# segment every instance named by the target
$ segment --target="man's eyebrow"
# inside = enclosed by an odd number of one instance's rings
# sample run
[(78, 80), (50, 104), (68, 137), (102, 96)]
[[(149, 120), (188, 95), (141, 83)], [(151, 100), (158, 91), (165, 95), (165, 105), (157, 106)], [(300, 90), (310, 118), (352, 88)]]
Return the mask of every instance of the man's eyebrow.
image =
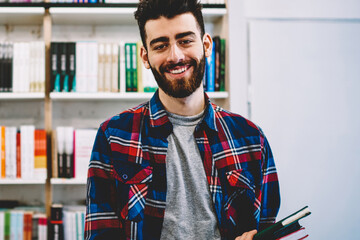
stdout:
[(151, 46), (155, 44), (155, 43), (162, 42), (169, 42), (169, 38), (167, 37), (161, 37), (157, 38), (156, 38), (152, 40), (151, 40), (149, 45)]
[(175, 36), (176, 39), (180, 39), (184, 37), (188, 36), (192, 35), (190, 36), (195, 36), (195, 33), (191, 31), (186, 32), (180, 33)]

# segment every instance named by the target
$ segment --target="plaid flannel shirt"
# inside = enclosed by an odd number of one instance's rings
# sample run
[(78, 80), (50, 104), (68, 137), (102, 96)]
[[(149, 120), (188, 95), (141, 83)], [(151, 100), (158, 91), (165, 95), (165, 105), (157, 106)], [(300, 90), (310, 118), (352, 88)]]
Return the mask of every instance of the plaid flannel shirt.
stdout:
[[(163, 220), (166, 207), (166, 190), (167, 184), (165, 163), (168, 143), (167, 138), (172, 131), (172, 126), (156, 92), (150, 101), (113, 117), (102, 123), (98, 131), (94, 145), (89, 166), (87, 186), (87, 208), (85, 230), (85, 239), (160, 239)], [(205, 93), (207, 105), (203, 120), (197, 125), (194, 134), (203, 162), (216, 215), (222, 239), (233, 239), (244, 232), (257, 228), (265, 223), (273, 223), (278, 212), (280, 202), (279, 187), (275, 165), (269, 145), (262, 131), (253, 123), (238, 115), (229, 112), (211, 103)]]

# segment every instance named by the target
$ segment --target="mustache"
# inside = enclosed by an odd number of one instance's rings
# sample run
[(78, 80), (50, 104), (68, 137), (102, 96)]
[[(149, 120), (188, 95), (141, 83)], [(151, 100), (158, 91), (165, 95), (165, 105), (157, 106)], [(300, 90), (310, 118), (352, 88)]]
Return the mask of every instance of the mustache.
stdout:
[(169, 70), (177, 67), (190, 66), (188, 65), (193, 66), (197, 66), (197, 64), (196, 60), (192, 59), (191, 60), (183, 61), (176, 63), (170, 63), (160, 66), (159, 70), (162, 72), (169, 71)]

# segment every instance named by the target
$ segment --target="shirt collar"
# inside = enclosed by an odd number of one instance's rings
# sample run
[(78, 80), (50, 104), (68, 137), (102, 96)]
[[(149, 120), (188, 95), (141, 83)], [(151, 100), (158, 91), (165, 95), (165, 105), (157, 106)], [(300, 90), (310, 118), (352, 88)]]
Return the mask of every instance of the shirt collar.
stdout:
[[(172, 125), (169, 120), (165, 109), (159, 98), (159, 90), (157, 90), (149, 102), (149, 104), (150, 126), (154, 128), (160, 127), (164, 127), (172, 130)], [(201, 123), (203, 123), (207, 125), (211, 130), (217, 131), (215, 114), (215, 107), (211, 102), (207, 94), (205, 93), (204, 92), (205, 97), (205, 101), (206, 105), (204, 113), (204, 117), (202, 121), (199, 125), (200, 127)]]

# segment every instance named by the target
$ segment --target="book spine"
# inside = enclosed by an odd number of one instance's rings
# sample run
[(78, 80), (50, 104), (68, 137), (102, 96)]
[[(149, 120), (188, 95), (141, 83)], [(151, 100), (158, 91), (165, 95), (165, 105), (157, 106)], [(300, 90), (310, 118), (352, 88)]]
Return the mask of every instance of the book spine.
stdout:
[(58, 178), (58, 151), (57, 144), (58, 146), (57, 140), (58, 142), (57, 135), (57, 131), (55, 130), (53, 130), (51, 136), (51, 140), (52, 158), (52, 165), (51, 163), (52, 171), (52, 178)]
[(75, 42), (68, 42), (67, 45), (67, 60), (68, 68), (67, 66), (69, 79), (68, 84), (68, 88), (70, 92), (76, 92), (76, 74), (75, 76), (76, 71), (76, 67), (75, 63), (76, 61), (76, 56), (75, 54), (76, 50), (76, 46)]
[(13, 63), (12, 65), (13, 57), (13, 45), (12, 43), (8, 43), (6, 49), (5, 70), (4, 68), (5, 72), (5, 73), (7, 85), (7, 90), (8, 92), (12, 92), (13, 90), (13, 84), (12, 73)]
[(112, 63), (111, 59), (112, 52), (111, 45), (110, 43), (106, 43), (105, 46), (105, 71), (104, 76), (105, 74), (104, 81), (105, 79), (104, 86), (104, 92), (110, 92), (111, 88), (111, 71)]
[(5, 77), (4, 66), (5, 65), (4, 61), (5, 63), (4, 54), (5, 56), (4, 52), (5, 48), (3, 43), (0, 43), (0, 92), (4, 92), (5, 87), (4, 86), (5, 82), (4, 81)]
[(16, 178), (21, 178), (21, 134), (19, 130), (16, 135)]
[(63, 42), (61, 42), (60, 45), (59, 50), (60, 48), (60, 79), (61, 77), (60, 84), (60, 91), (65, 92), (69, 92), (68, 85), (69, 85), (68, 82), (69, 82), (67, 72), (67, 61), (66, 63), (67, 55), (67, 46), (66, 48), (67, 43)]
[(34, 169), (34, 176), (38, 179), (40, 179), (45, 180), (47, 176), (47, 166), (46, 145), (46, 131), (43, 129), (36, 129), (35, 132), (35, 148)]
[(55, 42), (52, 42), (51, 45), (51, 87), (52, 91), (56, 92), (60, 92), (60, 80), (59, 63), (58, 58), (59, 60), (58, 53), (59, 43)]
[(6, 240), (10, 240), (11, 224), (10, 226), (11, 222), (11, 215), (10, 211), (6, 211), (5, 213), (4, 222), (5, 222), (4, 227), (4, 239)]
[(104, 88), (104, 82), (105, 58), (105, 44), (103, 43), (99, 43), (98, 46), (98, 87), (97, 91), (99, 92), (103, 92)]
[(133, 92), (137, 92), (138, 90), (138, 82), (137, 65), (137, 47), (136, 43), (132, 43), (131, 46), (132, 47), (131, 54), (132, 54), (131, 58), (132, 64), (131, 63), (132, 73), (132, 90)]
[(6, 150), (5, 143), (5, 132), (6, 128), (5, 126), (1, 126), (1, 154), (0, 158), (1, 164), (1, 178), (5, 178), (6, 176), (6, 163), (5, 156), (6, 158), (5, 148)]
[(219, 91), (220, 89), (220, 46), (221, 48), (220, 42), (220, 38), (219, 36), (215, 36), (213, 39), (213, 40), (215, 44), (215, 79), (215, 91)]
[(51, 207), (51, 216), (49, 234), (49, 239), (56, 240), (64, 240), (63, 218), (63, 212), (62, 214), (63, 208), (63, 206), (59, 204), (53, 204)]
[(73, 148), (73, 137), (74, 131), (73, 127), (66, 127), (65, 130), (65, 177), (68, 178), (72, 178), (74, 174), (74, 167)]
[(36, 53), (35, 44), (34, 42), (30, 42), (28, 43), (29, 49), (29, 61), (28, 65), (29, 69), (29, 81), (30, 87), (29, 85), (30, 91), (31, 92), (35, 92), (35, 81), (36, 83), (35, 74), (35, 55)]
[(126, 60), (125, 53), (125, 43), (120, 41), (119, 46), (119, 83), (120, 92), (126, 92), (126, 75), (125, 58)]
[(213, 42), (212, 54), (208, 57), (206, 59), (206, 88), (208, 92), (212, 92), (215, 91), (215, 42)]
[(226, 39), (221, 38), (220, 41), (220, 77), (219, 84), (220, 82), (220, 91), (225, 91), (225, 85), (226, 67)]
[(125, 43), (125, 64), (126, 70), (125, 68), (126, 74), (126, 92), (131, 92), (132, 90), (132, 77), (131, 68), (131, 44), (129, 43)]
[(65, 177), (65, 161), (64, 157), (65, 149), (65, 131), (64, 127), (58, 127), (56, 128), (57, 144), (57, 153), (58, 165), (57, 163), (58, 169), (58, 177), (61, 178)]
[(118, 92), (119, 90), (118, 73), (118, 44), (114, 43), (110, 46), (112, 47), (111, 64), (112, 62), (111, 71), (111, 92)]

